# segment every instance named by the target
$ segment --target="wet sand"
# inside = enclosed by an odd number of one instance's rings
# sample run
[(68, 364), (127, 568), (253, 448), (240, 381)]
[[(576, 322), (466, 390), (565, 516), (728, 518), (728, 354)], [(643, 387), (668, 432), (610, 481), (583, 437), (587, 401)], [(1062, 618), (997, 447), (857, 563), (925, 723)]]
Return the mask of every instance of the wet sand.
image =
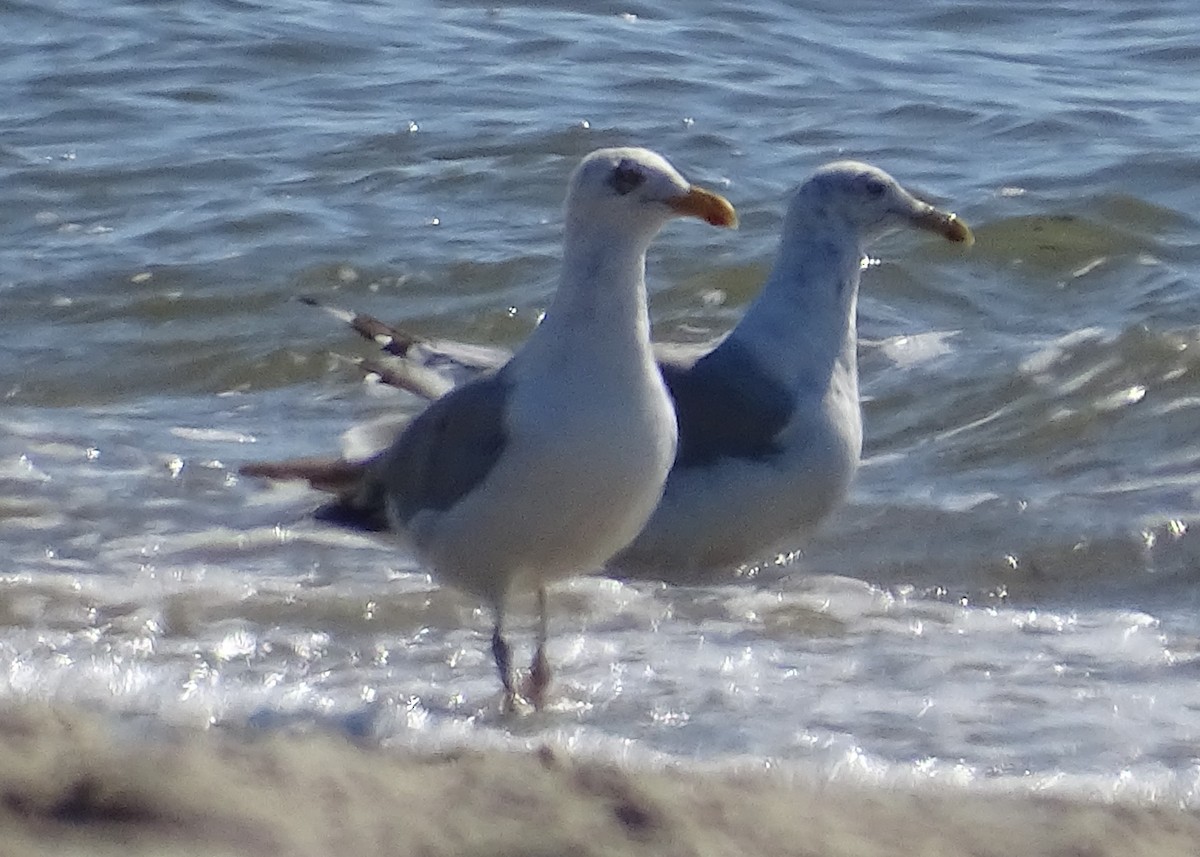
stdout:
[(79, 855), (423, 855), (803, 855), (807, 857), (881, 857), (885, 855), (1021, 857), (1193, 857), (1200, 849), (1200, 816), (1162, 807), (1094, 803), (1047, 797), (999, 797), (945, 788), (906, 791), (790, 782), (766, 773), (747, 774), (630, 768), (570, 758), (560, 749), (518, 753), (467, 750), (427, 753), (358, 746), (334, 735), (236, 735), (217, 730), (119, 728), (87, 712), (30, 705), (0, 711), (0, 853), (8, 857)]

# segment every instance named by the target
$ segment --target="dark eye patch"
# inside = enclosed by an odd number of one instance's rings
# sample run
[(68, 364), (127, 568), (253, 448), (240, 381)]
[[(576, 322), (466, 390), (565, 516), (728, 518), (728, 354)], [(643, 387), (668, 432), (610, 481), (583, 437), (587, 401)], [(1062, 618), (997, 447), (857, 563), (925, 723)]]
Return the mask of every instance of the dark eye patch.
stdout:
[(880, 197), (886, 192), (886, 186), (884, 182), (874, 178), (870, 178), (866, 180), (865, 187), (866, 191), (871, 197), (876, 198)]
[(646, 176), (636, 167), (630, 165), (626, 162), (622, 162), (614, 168), (610, 180), (610, 185), (621, 195), (626, 195), (644, 182)]

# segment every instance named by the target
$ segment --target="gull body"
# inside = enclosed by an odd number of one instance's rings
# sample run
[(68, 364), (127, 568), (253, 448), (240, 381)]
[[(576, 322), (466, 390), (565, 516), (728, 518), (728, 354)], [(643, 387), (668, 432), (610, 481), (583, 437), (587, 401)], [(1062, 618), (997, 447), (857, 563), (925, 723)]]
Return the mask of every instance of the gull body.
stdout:
[(868, 244), (889, 230), (907, 226), (934, 231), (955, 242), (972, 239), (962, 222), (914, 197), (882, 170), (860, 162), (844, 161), (825, 165), (794, 191), (786, 213), (775, 263), (760, 293), (734, 330), (713, 350), (691, 363), (665, 362), (661, 366), (678, 411), (681, 444), (661, 501), (639, 536), (610, 562), (615, 569), (635, 571), (672, 566), (683, 573), (733, 567), (760, 557), (784, 540), (809, 535), (845, 497), (860, 460), (863, 433), (858, 384), (856, 315), (862, 263)]
[(645, 149), (609, 149), (591, 153), (572, 174), (566, 202), (562, 274), (544, 321), (511, 361), (441, 396), (396, 435), (385, 449), (361, 462), (310, 459), (247, 465), (244, 474), (277, 478), (303, 478), (338, 495), (317, 517), (342, 525), (397, 533), (412, 545), (438, 580), (484, 599), (494, 611), (493, 651), (510, 705), (516, 697), (504, 624), (507, 597), (517, 589), (537, 591), (541, 617), (529, 697), (538, 705), (550, 677), (544, 650), (546, 631), (545, 586), (557, 578), (596, 570), (635, 537), (657, 504), (678, 443), (675, 416), (650, 347), (644, 276), (645, 254), (653, 237), (673, 216), (696, 216), (723, 227), (736, 223), (732, 208), (723, 198), (692, 186), (662, 157)]
[[(795, 543), (812, 532), (844, 499), (859, 464), (863, 432), (858, 388), (856, 306), (866, 246), (886, 232), (905, 227), (934, 232), (953, 242), (972, 243), (972, 233), (959, 219), (914, 197), (886, 172), (862, 162), (840, 161), (823, 166), (792, 192), (775, 261), (761, 292), (731, 333), (711, 350), (687, 358), (659, 353), (660, 367), (677, 410), (680, 436), (677, 455), (658, 505), (639, 535), (610, 561), (609, 569), (619, 574), (676, 581), (698, 580), (772, 555), (782, 543)], [(425, 342), (386, 327), (368, 316), (343, 316), (403, 361), (372, 365), (389, 382), (428, 396), (473, 375), (493, 357), (484, 349), (452, 343)]]

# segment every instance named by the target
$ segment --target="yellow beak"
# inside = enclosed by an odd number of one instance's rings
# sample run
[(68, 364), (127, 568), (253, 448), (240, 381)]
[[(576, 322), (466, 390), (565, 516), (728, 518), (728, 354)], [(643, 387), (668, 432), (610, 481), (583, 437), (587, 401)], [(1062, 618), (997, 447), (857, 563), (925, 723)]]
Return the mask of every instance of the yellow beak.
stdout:
[(953, 213), (945, 212), (931, 206), (927, 206), (919, 213), (913, 216), (912, 221), (916, 227), (939, 234), (948, 240), (957, 243), (962, 243), (968, 246), (974, 243), (974, 237), (969, 227)]
[(675, 211), (684, 216), (694, 216), (714, 226), (729, 228), (737, 228), (738, 219), (735, 209), (729, 201), (720, 195), (697, 186), (693, 186), (686, 194), (668, 200), (668, 205)]

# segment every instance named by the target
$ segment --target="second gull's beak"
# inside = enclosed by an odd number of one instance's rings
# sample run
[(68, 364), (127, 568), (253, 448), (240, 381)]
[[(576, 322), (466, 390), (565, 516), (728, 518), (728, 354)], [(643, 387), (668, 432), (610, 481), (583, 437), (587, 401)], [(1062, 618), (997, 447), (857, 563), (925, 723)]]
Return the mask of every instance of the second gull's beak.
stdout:
[(974, 237), (969, 227), (953, 213), (946, 212), (932, 206), (922, 203), (919, 211), (913, 215), (911, 219), (914, 226), (941, 235), (949, 241), (969, 246), (974, 243)]

